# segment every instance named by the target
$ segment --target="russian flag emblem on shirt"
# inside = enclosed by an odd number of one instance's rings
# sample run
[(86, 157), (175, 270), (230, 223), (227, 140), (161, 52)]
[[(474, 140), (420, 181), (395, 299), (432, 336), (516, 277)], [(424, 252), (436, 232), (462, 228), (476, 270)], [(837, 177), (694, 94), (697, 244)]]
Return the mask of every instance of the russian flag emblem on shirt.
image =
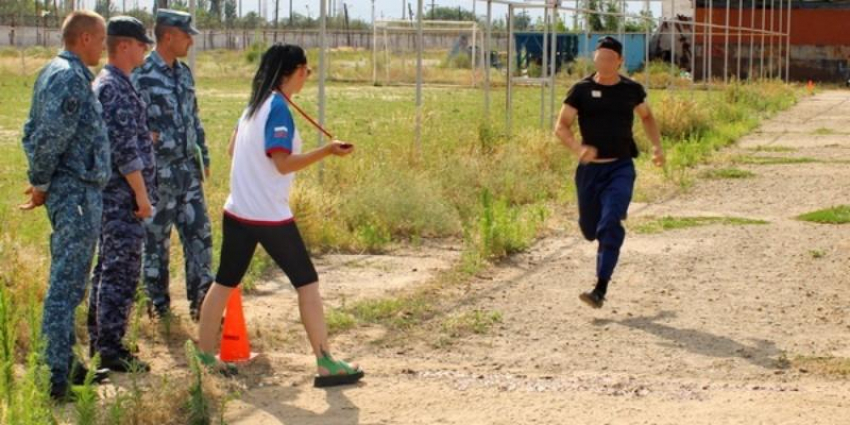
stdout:
[(286, 138), (288, 135), (288, 128), (285, 126), (279, 126), (274, 128), (273, 138)]

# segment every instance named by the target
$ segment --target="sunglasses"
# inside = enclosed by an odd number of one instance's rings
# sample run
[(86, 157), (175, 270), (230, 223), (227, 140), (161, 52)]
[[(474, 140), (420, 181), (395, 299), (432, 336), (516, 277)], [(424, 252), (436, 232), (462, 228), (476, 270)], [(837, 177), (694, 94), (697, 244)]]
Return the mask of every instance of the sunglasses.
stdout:
[(303, 68), (305, 68), (307, 76), (308, 77), (310, 77), (312, 75), (313, 71), (310, 67), (306, 65), (302, 65)]

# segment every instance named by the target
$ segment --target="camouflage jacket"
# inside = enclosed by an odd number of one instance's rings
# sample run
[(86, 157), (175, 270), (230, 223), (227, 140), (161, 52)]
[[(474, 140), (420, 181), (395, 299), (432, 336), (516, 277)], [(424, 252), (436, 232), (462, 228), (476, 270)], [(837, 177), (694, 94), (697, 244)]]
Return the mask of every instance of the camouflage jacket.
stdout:
[(68, 51), (63, 51), (42, 69), (35, 83), (29, 116), (24, 126), (22, 143), (29, 163), (28, 177), (31, 185), (43, 191), (48, 191), (51, 183), (57, 178), (71, 178), (102, 189), (107, 182), (110, 172), (110, 153), (105, 126), (102, 119), (102, 108), (91, 88), (93, 75), (76, 54)]
[(147, 124), (146, 106), (134, 88), (128, 76), (121, 70), (111, 65), (106, 65), (94, 81), (94, 93), (102, 104), (104, 121), (106, 126), (111, 148), (112, 170), (110, 179), (104, 191), (104, 197), (110, 196), (116, 198), (133, 200), (135, 194), (124, 176), (137, 171), (141, 171), (150, 201), (156, 203), (156, 168), (153, 145)]
[(209, 157), (205, 139), (205, 134), (198, 115), (198, 109), (193, 77), (188, 66), (180, 61), (175, 61), (174, 67), (168, 66), (155, 50), (147, 58), (144, 64), (135, 70), (132, 76), (132, 80), (143, 101), (147, 106), (148, 125), (151, 131), (159, 135), (154, 144), (158, 166), (189, 161), (196, 163), (196, 146), (200, 149), (204, 166), (209, 166)]

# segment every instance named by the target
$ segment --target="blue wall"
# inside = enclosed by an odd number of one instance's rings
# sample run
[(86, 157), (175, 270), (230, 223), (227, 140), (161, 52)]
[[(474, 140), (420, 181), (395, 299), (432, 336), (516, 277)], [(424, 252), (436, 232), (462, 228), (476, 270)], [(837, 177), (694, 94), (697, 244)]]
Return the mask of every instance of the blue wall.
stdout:
[(625, 40), (620, 40), (619, 34), (615, 33), (611, 34), (606, 34), (602, 33), (598, 34), (595, 33), (586, 38), (583, 33), (578, 35), (578, 56), (592, 58), (592, 54), (595, 49), (597, 41), (601, 38), (609, 35), (621, 41), (624, 46), (625, 66), (630, 73), (641, 68), (645, 59), (645, 44), (646, 34), (624, 34)]
[[(609, 35), (615, 38), (620, 39), (618, 34), (593, 33), (588, 35), (571, 33), (558, 35), (557, 57), (560, 70), (560, 64), (572, 62), (575, 56), (591, 58), (599, 39)], [(518, 67), (526, 66), (525, 59), (541, 61), (543, 38), (542, 32), (521, 32), (514, 34), (515, 44), (517, 48), (516, 59)], [(645, 34), (624, 34), (625, 40), (620, 40), (624, 45), (625, 67), (630, 73), (643, 67), (645, 56)], [(526, 53), (527, 58), (522, 54)]]

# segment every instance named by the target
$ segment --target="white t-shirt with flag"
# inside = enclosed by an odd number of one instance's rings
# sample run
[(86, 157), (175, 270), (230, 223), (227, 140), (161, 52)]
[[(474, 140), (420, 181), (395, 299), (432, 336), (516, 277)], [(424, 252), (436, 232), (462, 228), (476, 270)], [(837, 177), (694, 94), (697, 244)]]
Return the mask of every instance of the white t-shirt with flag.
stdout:
[(239, 121), (232, 162), (230, 192), (224, 208), (226, 215), (248, 224), (261, 225), (278, 225), (293, 221), (293, 215), (289, 205), (290, 190), (294, 180), (294, 173), (281, 174), (277, 169), (270, 155), (276, 151), (284, 151), (293, 154), (301, 153), (302, 141), (295, 127), (294, 121), (285, 98), (275, 91), (249, 119), (246, 109)]

